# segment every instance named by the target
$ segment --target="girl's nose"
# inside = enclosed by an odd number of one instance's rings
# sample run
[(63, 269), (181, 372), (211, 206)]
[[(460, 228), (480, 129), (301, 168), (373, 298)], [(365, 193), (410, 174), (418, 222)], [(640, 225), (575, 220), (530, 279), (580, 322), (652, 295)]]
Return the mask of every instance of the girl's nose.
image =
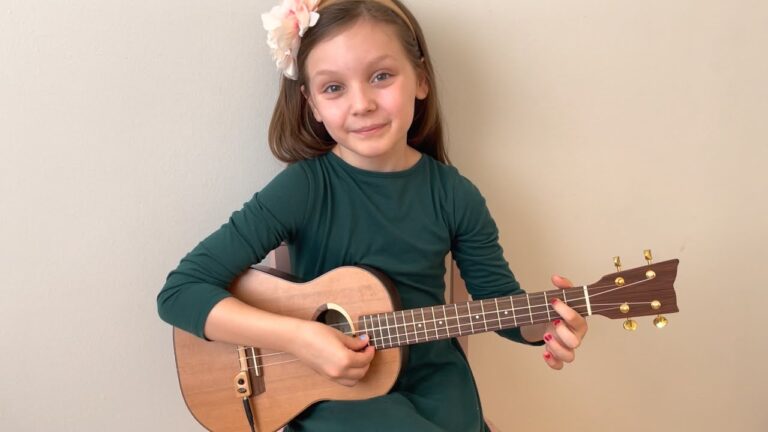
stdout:
[(376, 102), (371, 90), (364, 87), (359, 87), (353, 91), (352, 102), (352, 112), (357, 115), (371, 112), (376, 109)]

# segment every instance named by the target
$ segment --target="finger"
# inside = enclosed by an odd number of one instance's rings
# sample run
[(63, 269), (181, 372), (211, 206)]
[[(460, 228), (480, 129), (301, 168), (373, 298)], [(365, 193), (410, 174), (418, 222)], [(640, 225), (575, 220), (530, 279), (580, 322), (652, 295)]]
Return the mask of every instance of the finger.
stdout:
[(575, 349), (579, 347), (581, 343), (581, 338), (566, 324), (560, 319), (553, 320), (553, 330), (556, 336), (564, 345), (570, 349)]
[(362, 350), (369, 345), (369, 340), (367, 335), (363, 334), (357, 337), (342, 336), (342, 341), (346, 347), (353, 351), (358, 351)]
[(582, 316), (564, 302), (554, 297), (551, 302), (552, 308), (559, 314), (562, 319), (570, 328), (574, 330), (575, 333), (581, 340), (587, 332), (587, 323), (584, 317)]
[(571, 363), (575, 358), (575, 352), (571, 349), (567, 348), (558, 338), (551, 333), (547, 332), (544, 336), (544, 340), (546, 344), (547, 350), (549, 352), (557, 359), (562, 361), (566, 363)]
[(362, 367), (354, 369), (350, 372), (352, 372), (351, 376), (356, 379), (359, 380), (363, 378), (367, 373), (370, 367), (370, 363)]
[(348, 364), (350, 368), (359, 368), (368, 367), (372, 360), (375, 354), (375, 348), (372, 346), (366, 346), (363, 350), (350, 353), (351, 356)]
[(370, 363), (362, 367), (350, 368), (346, 369), (341, 377), (334, 380), (341, 384), (348, 386), (352, 386), (365, 377), (370, 367)]
[(569, 279), (562, 276), (557, 275), (553, 275), (551, 278), (552, 283), (559, 288), (563, 289), (567, 288), (571, 288), (573, 285), (571, 281)]
[(563, 367), (563, 362), (553, 356), (549, 351), (545, 351), (543, 354), (543, 358), (549, 367), (555, 370), (561, 370)]

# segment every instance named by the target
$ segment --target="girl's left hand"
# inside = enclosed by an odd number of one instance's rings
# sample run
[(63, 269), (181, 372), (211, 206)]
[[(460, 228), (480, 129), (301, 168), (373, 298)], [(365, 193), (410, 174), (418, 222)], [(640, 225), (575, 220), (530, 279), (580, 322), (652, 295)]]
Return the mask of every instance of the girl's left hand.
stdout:
[[(544, 332), (545, 350), (542, 356), (550, 368), (557, 370), (563, 369), (564, 363), (571, 363), (575, 358), (575, 349), (579, 347), (588, 329), (586, 319), (560, 299), (554, 298), (551, 303), (554, 310), (561, 316), (547, 325)], [(552, 276), (552, 283), (560, 289), (571, 288), (572, 284), (568, 279), (560, 276)]]

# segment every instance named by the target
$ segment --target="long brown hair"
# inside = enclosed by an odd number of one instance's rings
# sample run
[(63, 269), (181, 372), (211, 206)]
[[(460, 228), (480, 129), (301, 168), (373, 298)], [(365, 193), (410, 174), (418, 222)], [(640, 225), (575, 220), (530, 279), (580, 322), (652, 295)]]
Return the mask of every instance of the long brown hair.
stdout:
[(307, 57), (315, 45), (362, 19), (368, 19), (393, 26), (411, 64), (417, 72), (424, 73), (430, 90), (426, 99), (415, 101), (413, 121), (407, 133), (408, 145), (446, 164), (450, 163), (444, 145), (443, 132), (434, 72), (422, 30), (412, 13), (398, 0), (391, 0), (408, 18), (410, 26), (393, 10), (379, 2), (367, 0), (339, 0), (321, 9), (319, 21), (304, 34), (297, 57), (299, 72), (298, 81), (282, 77), (278, 96), (269, 128), (269, 146), (275, 157), (284, 162), (291, 163), (325, 154), (332, 149), (335, 143), (323, 124), (316, 121), (300, 88), (307, 82), (305, 66)]

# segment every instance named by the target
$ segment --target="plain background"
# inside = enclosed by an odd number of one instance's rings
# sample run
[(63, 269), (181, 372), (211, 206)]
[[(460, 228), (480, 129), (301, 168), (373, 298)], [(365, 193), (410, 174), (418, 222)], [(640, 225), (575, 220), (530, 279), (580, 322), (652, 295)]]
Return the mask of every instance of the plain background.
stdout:
[[(689, 0), (670, 1), (408, 0), (427, 35), (437, 71), (453, 163), (482, 190), (499, 227), (503, 246), (516, 275), (530, 292), (549, 289), (549, 275), (559, 272), (584, 285), (613, 270), (611, 257), (621, 255), (626, 267), (642, 264), (642, 249), (652, 248), (657, 259), (681, 259), (676, 286), (680, 311), (663, 331), (652, 327), (651, 317), (639, 318), (640, 330), (630, 334), (616, 321), (595, 317), (575, 363), (559, 373), (546, 368), (539, 350), (507, 342), (491, 334), (470, 339), (470, 356), (487, 414), (503, 431), (767, 431), (765, 401), (768, 379), (762, 366), (768, 353), (764, 322), (767, 201), (768, 125), (768, 3), (759, 1)], [(186, 409), (177, 387), (169, 327), (156, 316), (155, 297), (169, 272), (196, 243), (219, 226), (282, 168), (267, 151), (266, 130), (278, 83), (259, 18), (274, 1), (131, 0), (0, 0), (0, 429), (7, 431), (201, 431)]]

